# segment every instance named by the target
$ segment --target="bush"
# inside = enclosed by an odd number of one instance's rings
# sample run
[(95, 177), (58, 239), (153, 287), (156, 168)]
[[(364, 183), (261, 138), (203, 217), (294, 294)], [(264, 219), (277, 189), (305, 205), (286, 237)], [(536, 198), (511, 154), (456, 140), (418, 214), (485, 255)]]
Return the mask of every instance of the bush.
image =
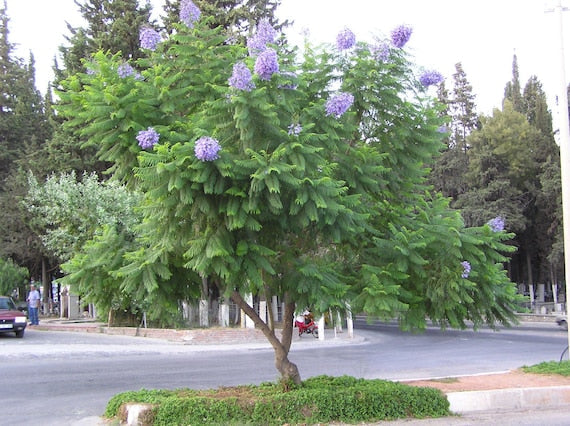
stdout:
[(435, 389), (409, 386), (384, 380), (368, 380), (345, 376), (339, 377), (319, 376), (307, 380), (300, 386), (288, 392), (283, 392), (282, 385), (265, 383), (259, 386), (242, 386), (215, 390), (199, 391), (184, 389), (169, 391), (154, 391), (144, 390), (119, 394), (110, 400), (105, 415), (109, 417), (121, 416), (121, 407), (126, 403), (151, 403), (156, 405), (153, 414), (152, 424), (157, 425), (192, 424), (256, 424), (275, 425), (287, 423), (318, 423), (339, 421), (349, 423), (367, 422), (410, 417), (422, 418), (429, 417), (439, 417), (449, 415), (449, 403), (443, 393)]

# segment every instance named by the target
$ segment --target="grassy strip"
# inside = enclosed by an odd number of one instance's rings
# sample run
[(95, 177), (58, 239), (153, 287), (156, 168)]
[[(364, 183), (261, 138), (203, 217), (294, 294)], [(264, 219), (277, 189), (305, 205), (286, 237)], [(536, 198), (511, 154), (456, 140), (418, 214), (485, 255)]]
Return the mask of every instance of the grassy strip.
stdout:
[(527, 373), (546, 374), (556, 374), (564, 376), (570, 376), (570, 361), (563, 361), (561, 362), (551, 361), (549, 362), (544, 362), (531, 366), (523, 366), (522, 370)]
[(160, 425), (225, 424), (254, 424), (275, 425), (303, 423), (308, 424), (331, 422), (359, 423), (410, 417), (421, 418), (446, 416), (450, 414), (448, 400), (442, 392), (433, 388), (414, 387), (388, 381), (358, 379), (348, 376), (337, 377), (319, 376), (305, 380), (300, 386), (284, 391), (282, 384), (266, 383), (256, 386), (243, 386), (203, 391), (184, 389), (170, 391), (160, 390), (144, 390), (119, 394), (110, 399), (105, 413), (106, 417), (124, 417), (123, 405), (127, 403), (146, 403), (155, 404), (151, 417), (146, 419), (149, 424)]

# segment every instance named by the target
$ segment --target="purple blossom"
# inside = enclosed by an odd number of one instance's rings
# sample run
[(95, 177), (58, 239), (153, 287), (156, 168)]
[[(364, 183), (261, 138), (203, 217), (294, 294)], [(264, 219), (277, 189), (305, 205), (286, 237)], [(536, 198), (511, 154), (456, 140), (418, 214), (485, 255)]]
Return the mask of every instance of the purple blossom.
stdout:
[(134, 74), (135, 72), (134, 68), (129, 64), (125, 62), (118, 66), (117, 71), (118, 74), (120, 78), (125, 78)]
[(498, 216), (486, 223), (488, 224), (493, 232), (499, 232), (504, 230), (505, 229), (505, 225), (504, 220), (502, 217)]
[(277, 58), (277, 54), (274, 49), (268, 48), (261, 53), (257, 58), (255, 64), (254, 69), (261, 79), (266, 81), (270, 80), (273, 74), (279, 71), (279, 67)]
[(197, 6), (190, 0), (182, 0), (180, 5), (180, 9), (179, 16), (180, 20), (190, 28), (193, 28), (195, 22), (200, 18), (201, 12)]
[(462, 279), (463, 278), (468, 278), (470, 274), (471, 268), (471, 266), (469, 262), (468, 261), (464, 261), (460, 263), (463, 267)]
[(446, 125), (442, 125), (438, 127), (437, 132), (440, 133), (448, 133), (449, 131), (448, 127)]
[(195, 142), (195, 146), (194, 150), (196, 158), (202, 161), (211, 161), (215, 160), (219, 158), (218, 153), (220, 151), (221, 147), (216, 139), (206, 136), (200, 138)]
[(249, 53), (250, 56), (253, 57), (257, 56), (260, 53), (266, 49), (266, 45), (264, 41), (254, 35), (254, 36), (251, 37), (247, 39), (247, 46)]
[(231, 76), (228, 80), (229, 85), (234, 88), (241, 90), (250, 91), (256, 86), (252, 81), (252, 76), (251, 72), (243, 62), (239, 62), (233, 65), (233, 71)]
[(155, 131), (155, 129), (149, 126), (148, 129), (139, 131), (136, 137), (139, 146), (144, 149), (151, 148), (159, 141), (159, 133)]
[(298, 136), (302, 130), (302, 126), (298, 123), (294, 123), (288, 126), (288, 133), (289, 135)]
[(398, 48), (402, 48), (409, 40), (411, 36), (412, 32), (412, 28), (406, 25), (402, 25), (392, 30), (391, 37), (393, 45)]
[(440, 83), (445, 79), (443, 77), (439, 72), (432, 70), (423, 73), (420, 77), (420, 82), (424, 87), (428, 87), (431, 85), (436, 85)]
[(389, 44), (385, 41), (381, 41), (371, 47), (371, 52), (375, 59), (382, 62), (388, 62), (388, 61), (390, 57), (390, 48)]
[(346, 50), (352, 48), (355, 44), (356, 40), (355, 35), (350, 29), (345, 28), (337, 35), (336, 42), (337, 48), (340, 50)]
[(354, 97), (351, 93), (342, 92), (328, 99), (325, 106), (327, 116), (332, 115), (336, 118), (338, 118), (342, 116), (354, 102)]
[(259, 22), (257, 26), (256, 33), (251, 37), (247, 39), (247, 46), (250, 56), (256, 56), (262, 52), (266, 49), (268, 43), (273, 43), (277, 35), (277, 31), (272, 27), (268, 19), (264, 18)]
[(145, 27), (140, 29), (139, 36), (140, 44), (142, 49), (148, 49), (154, 51), (156, 48), (157, 44), (161, 41), (161, 37), (159, 33), (154, 29), (150, 27)]
[(277, 31), (273, 28), (268, 18), (264, 18), (260, 20), (257, 26), (256, 36), (265, 41), (266, 44), (274, 42), (277, 35)]

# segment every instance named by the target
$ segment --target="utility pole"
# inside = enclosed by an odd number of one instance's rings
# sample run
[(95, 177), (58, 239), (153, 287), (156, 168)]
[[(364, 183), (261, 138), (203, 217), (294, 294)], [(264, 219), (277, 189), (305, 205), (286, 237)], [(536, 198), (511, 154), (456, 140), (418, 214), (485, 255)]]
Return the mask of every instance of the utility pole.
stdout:
[[(557, 47), (559, 51), (559, 77), (557, 93), (559, 133), (561, 171), (561, 183), (563, 215), (563, 229), (565, 268), (565, 279), (566, 295), (565, 300), (567, 320), (570, 318), (570, 216), (570, 131), (567, 90), (568, 84), (566, 79), (565, 68), (564, 42), (563, 13), (567, 9), (562, 7), (561, 0), (557, 0), (557, 5), (553, 8), (558, 22), (558, 28)], [(570, 347), (570, 327), (568, 333), (568, 344)]]

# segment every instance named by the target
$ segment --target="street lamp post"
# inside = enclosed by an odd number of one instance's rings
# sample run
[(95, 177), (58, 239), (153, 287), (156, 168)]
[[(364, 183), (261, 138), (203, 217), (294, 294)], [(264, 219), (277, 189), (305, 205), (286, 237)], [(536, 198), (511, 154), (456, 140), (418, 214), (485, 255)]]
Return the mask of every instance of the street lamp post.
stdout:
[[(563, 8), (560, 0), (558, 0), (554, 9), (558, 23), (558, 34), (557, 41), (559, 52), (559, 78), (557, 94), (558, 103), (560, 156), (561, 166), (561, 183), (563, 215), (563, 229), (565, 268), (566, 299), (565, 297), (567, 318), (570, 318), (570, 213), (570, 129), (568, 111), (568, 107), (567, 84), (565, 72), (564, 40), (563, 23)], [(570, 347), (570, 328), (568, 331), (568, 344)]]

